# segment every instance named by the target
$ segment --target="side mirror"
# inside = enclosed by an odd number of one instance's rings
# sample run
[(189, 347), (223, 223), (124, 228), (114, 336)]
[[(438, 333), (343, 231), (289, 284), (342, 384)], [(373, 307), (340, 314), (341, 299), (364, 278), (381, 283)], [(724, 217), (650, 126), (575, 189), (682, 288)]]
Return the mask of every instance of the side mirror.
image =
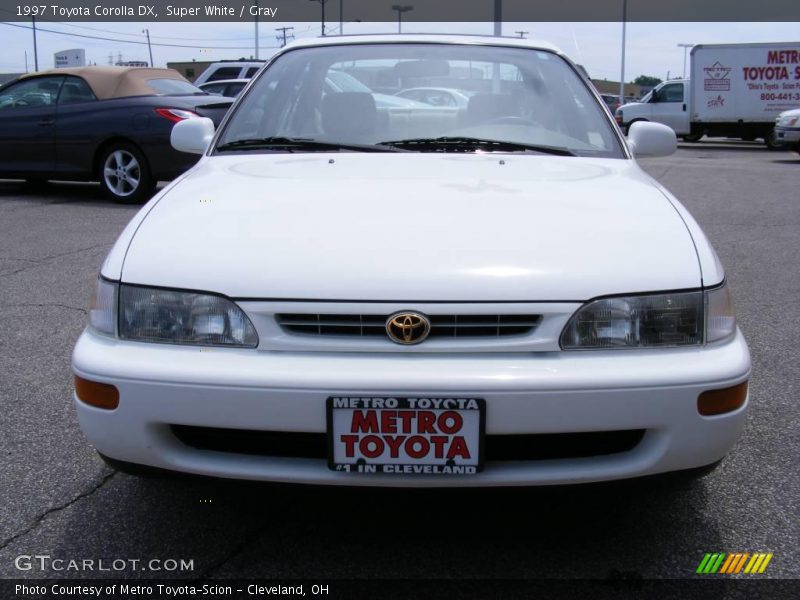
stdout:
[(628, 143), (635, 157), (654, 157), (671, 155), (676, 151), (677, 143), (675, 132), (669, 127), (663, 124), (645, 121), (638, 121), (631, 124), (628, 133)]
[(214, 124), (212, 120), (204, 117), (198, 118), (190, 118), (182, 120), (174, 125), (171, 132), (170, 141), (173, 148), (182, 152), (197, 154), (203, 154), (207, 149), (214, 135)]

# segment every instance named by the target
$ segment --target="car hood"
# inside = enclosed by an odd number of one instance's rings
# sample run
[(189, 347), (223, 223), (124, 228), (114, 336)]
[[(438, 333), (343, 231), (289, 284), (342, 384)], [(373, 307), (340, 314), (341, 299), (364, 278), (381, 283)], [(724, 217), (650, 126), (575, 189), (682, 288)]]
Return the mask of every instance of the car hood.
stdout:
[(489, 301), (582, 300), (608, 294), (692, 288), (701, 286), (701, 274), (692, 238), (677, 211), (655, 183), (632, 160), (571, 158), (538, 155), (387, 153), (241, 154), (205, 158), (161, 198), (139, 225), (123, 260), (123, 282), (217, 292), (236, 298)]

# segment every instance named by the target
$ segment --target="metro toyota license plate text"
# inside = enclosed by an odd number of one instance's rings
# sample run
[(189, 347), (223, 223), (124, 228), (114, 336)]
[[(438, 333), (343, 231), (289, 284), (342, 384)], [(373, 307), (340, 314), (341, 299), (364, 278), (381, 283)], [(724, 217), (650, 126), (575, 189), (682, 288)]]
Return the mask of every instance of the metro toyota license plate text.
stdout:
[(327, 402), (327, 414), (329, 449), (329, 468), (338, 471), (368, 473), (456, 475), (475, 474), (483, 468), (482, 449), (485, 422), (485, 400), (473, 398), (328, 397)]

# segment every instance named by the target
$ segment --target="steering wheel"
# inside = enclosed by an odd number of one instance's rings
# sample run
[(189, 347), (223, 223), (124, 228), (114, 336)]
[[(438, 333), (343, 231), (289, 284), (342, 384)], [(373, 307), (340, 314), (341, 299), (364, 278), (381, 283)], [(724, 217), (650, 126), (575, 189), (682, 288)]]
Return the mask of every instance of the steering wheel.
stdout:
[(498, 124), (518, 125), (539, 126), (539, 123), (529, 119), (523, 117), (517, 116), (504, 116), (489, 120), (487, 123), (491, 125)]
[(23, 107), (28, 106), (30, 105), (28, 101), (23, 98), (20, 98), (13, 102), (12, 106), (15, 107)]

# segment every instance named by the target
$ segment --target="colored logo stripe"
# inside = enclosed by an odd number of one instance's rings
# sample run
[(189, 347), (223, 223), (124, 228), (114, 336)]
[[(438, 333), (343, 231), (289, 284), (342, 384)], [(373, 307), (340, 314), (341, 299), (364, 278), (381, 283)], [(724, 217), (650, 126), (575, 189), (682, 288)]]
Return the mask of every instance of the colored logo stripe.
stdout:
[(764, 573), (773, 556), (773, 553), (756, 553), (752, 554), (746, 552), (742, 553), (706, 553), (703, 558), (696, 571), (699, 574), (737, 574), (743, 572), (747, 574), (759, 574)]

